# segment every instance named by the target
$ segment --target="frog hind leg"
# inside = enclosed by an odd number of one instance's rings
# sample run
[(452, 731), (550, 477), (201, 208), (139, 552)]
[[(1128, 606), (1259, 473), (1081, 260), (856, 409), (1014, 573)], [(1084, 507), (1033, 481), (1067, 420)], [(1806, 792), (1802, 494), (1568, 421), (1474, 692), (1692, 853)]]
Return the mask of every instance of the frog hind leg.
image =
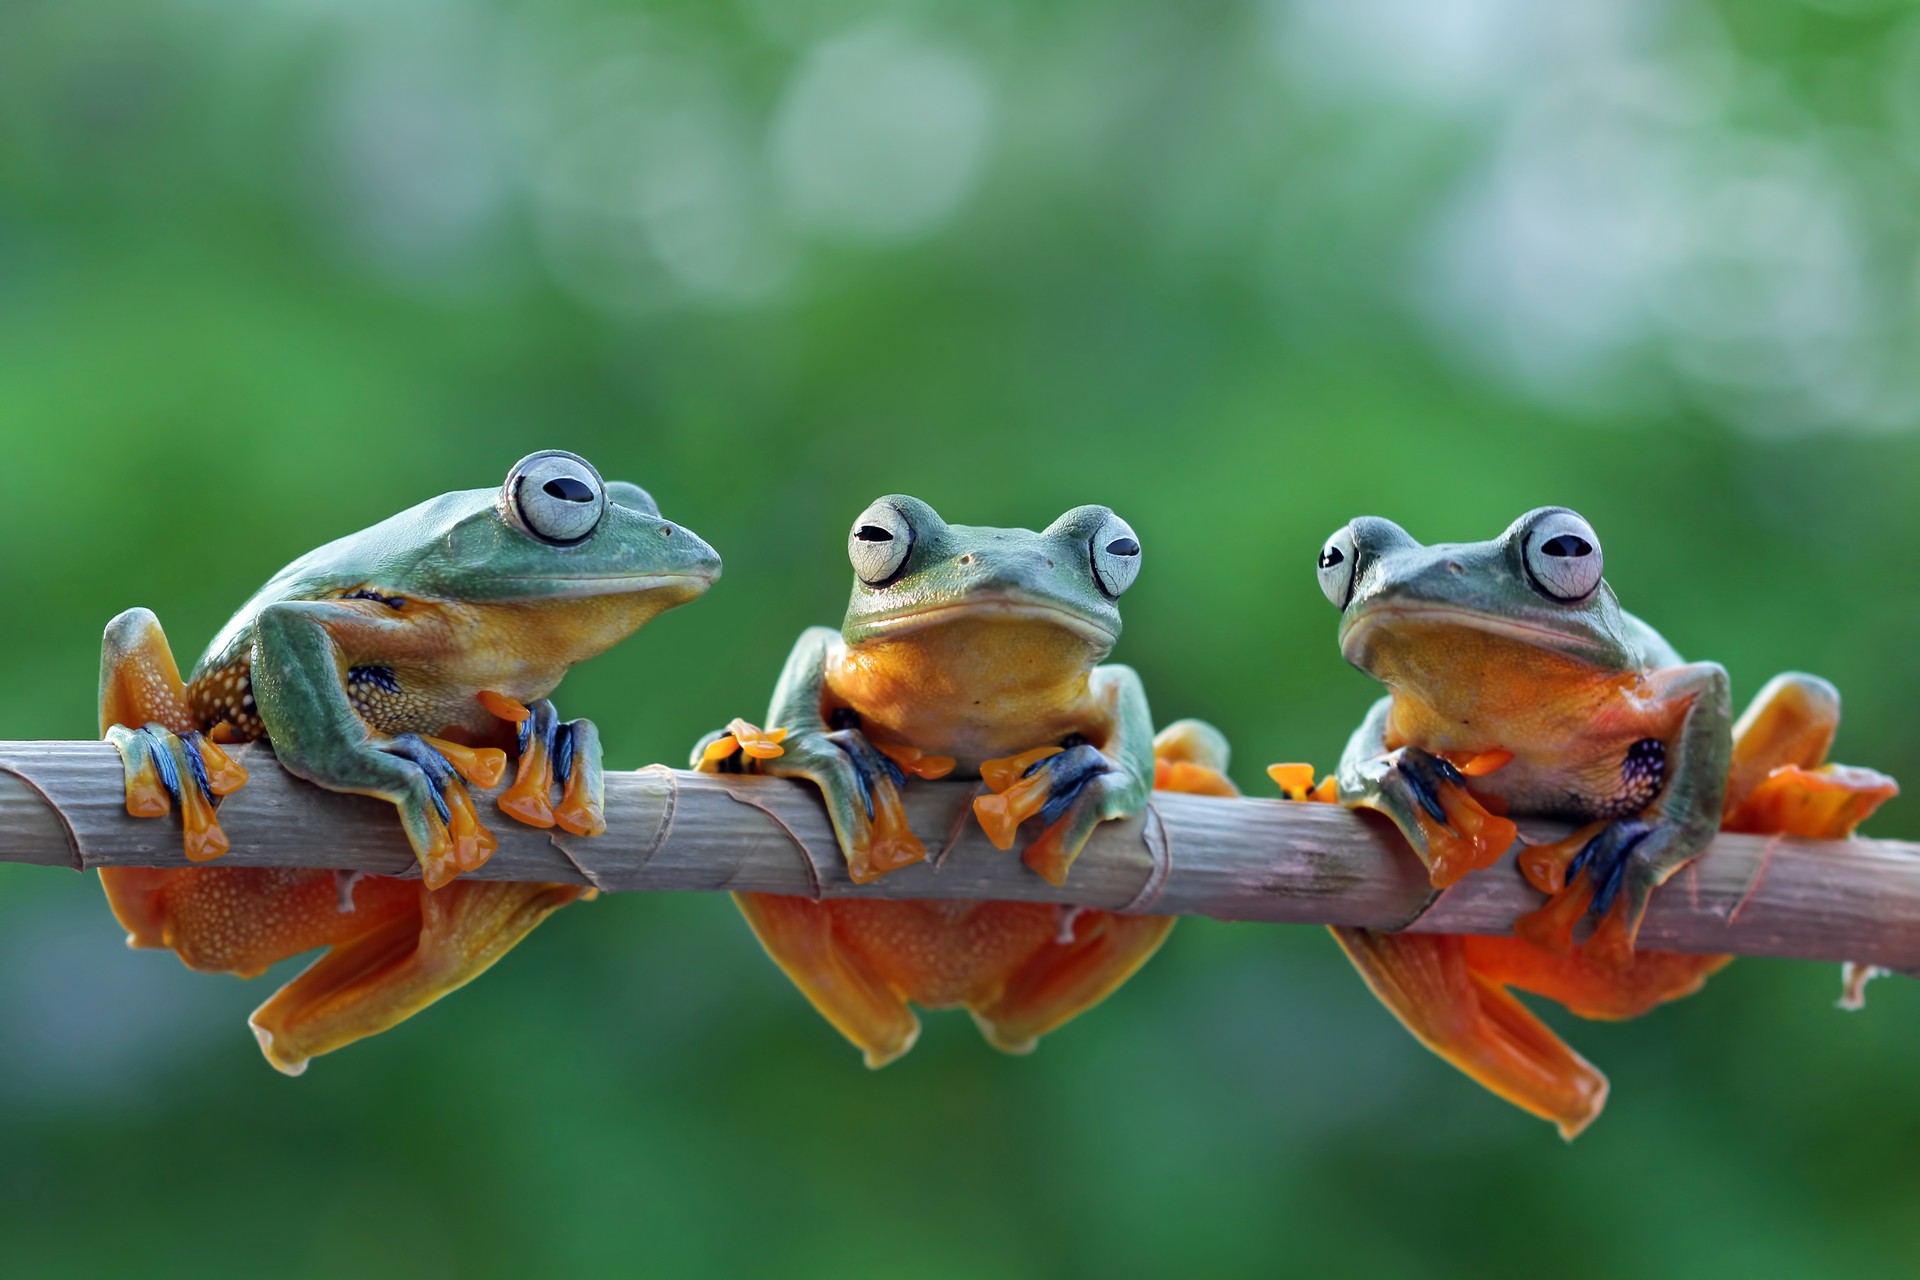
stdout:
[(287, 1075), (301, 1075), (310, 1059), (389, 1029), (485, 972), (548, 916), (586, 892), (575, 885), (461, 880), (434, 891), (414, 882), (394, 881), (411, 889), (411, 909), (382, 916), (370, 914), (365, 927), (335, 942), (328, 951), (256, 1010), (249, 1020), (268, 1062)]
[[(186, 689), (156, 615), (144, 608), (124, 611), (108, 625), (103, 639), (99, 707), (100, 729), (119, 749), (126, 775), (127, 809), (132, 816), (157, 818), (181, 803), (189, 847), (205, 854), (225, 845), (206, 790), (199, 785), (202, 774), (229, 792), (245, 780), (245, 774), (223, 756), (201, 750), (198, 769), (186, 754), (190, 749), (215, 748), (195, 737)], [(194, 871), (107, 867), (98, 873), (110, 907), (127, 932), (130, 947), (166, 948), (163, 897), (169, 885)]]
[(1149, 960), (1175, 925), (1173, 916), (1131, 916), (1090, 909), (1064, 909), (1059, 936), (1014, 970), (991, 998), (967, 1004), (987, 1041), (1004, 1052), (1019, 1054), (1031, 1052), (1041, 1037), (1103, 1001)]
[(862, 1053), (868, 1068), (879, 1069), (909, 1051), (918, 1037), (920, 1025), (903, 991), (880, 975), (867, 957), (848, 944), (835, 927), (836, 904), (787, 895), (736, 893), (732, 898), (767, 953), (822, 1016)]
[(103, 638), (99, 707), (100, 729), (121, 754), (125, 775), (126, 808), (131, 817), (162, 817), (177, 806), (181, 810), (185, 854), (191, 860), (204, 861), (220, 856), (230, 846), (214, 812), (220, 798), (237, 790), (248, 780), (246, 770), (196, 731), (187, 692), (157, 617), (150, 610), (134, 609), (120, 614), (108, 625)]
[(1834, 687), (1820, 678), (1797, 672), (1775, 676), (1735, 725), (1734, 759), (1723, 822), (1725, 830), (1757, 834), (1782, 834), (1815, 839), (1844, 839), (1885, 800), (1899, 793), (1897, 782), (1875, 770), (1824, 763), (1838, 727), (1841, 701)]
[[(1813, 676), (1789, 672), (1768, 683), (1736, 724), (1724, 827), (1731, 831), (1824, 838), (1843, 838), (1880, 803), (1898, 791), (1892, 780), (1872, 771), (1822, 764), (1838, 728), (1841, 702), (1832, 684)], [(1581, 1017), (1603, 1020), (1627, 1019), (1698, 991), (1707, 979), (1731, 961), (1732, 956), (1637, 950), (1629, 958), (1603, 934), (1599, 944), (1543, 949), (1517, 937), (1475, 937), (1467, 940), (1468, 963), (1484, 979), (1551, 998)], [(1616, 912), (1601, 925), (1603, 931), (1624, 918)]]
[(1367, 929), (1336, 927), (1331, 930), (1370, 989), (1423, 1045), (1496, 1095), (1534, 1115), (1554, 1123), (1564, 1139), (1572, 1140), (1601, 1113), (1609, 1090), (1606, 1078), (1489, 976), (1476, 972), (1466, 939), (1457, 936), (1386, 933)]

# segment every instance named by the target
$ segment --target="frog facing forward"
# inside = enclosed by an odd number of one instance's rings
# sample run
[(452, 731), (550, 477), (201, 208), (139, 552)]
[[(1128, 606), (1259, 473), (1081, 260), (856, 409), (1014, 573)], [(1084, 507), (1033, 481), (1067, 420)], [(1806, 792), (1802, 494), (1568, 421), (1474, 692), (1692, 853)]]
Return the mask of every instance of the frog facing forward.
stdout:
[[(1021, 823), (1036, 817), (1041, 830), (1023, 850), (1027, 866), (1059, 885), (1097, 824), (1144, 811), (1158, 770), (1185, 789), (1226, 793), (1224, 740), (1207, 726), (1184, 721), (1161, 734), (1159, 762), (1144, 687), (1130, 667), (1103, 663), (1121, 631), (1118, 601), (1140, 571), (1141, 546), (1131, 527), (1104, 506), (1075, 507), (1042, 531), (950, 525), (922, 500), (894, 494), (872, 504), (853, 524), (847, 547), (856, 578), (843, 626), (803, 632), (774, 691), (765, 732), (739, 723), (695, 748), (695, 765), (805, 779), (820, 788), (852, 880), (865, 883), (926, 858), (926, 847), (907, 823), (900, 796), (910, 777), (981, 779), (989, 790), (975, 801), (975, 813), (996, 847), (1011, 849)], [(910, 1049), (920, 1026), (911, 1006), (968, 1008), (991, 1044), (1015, 1053), (1109, 995), (1149, 958), (1171, 928), (1171, 919), (1032, 903), (836, 900), (739, 893), (735, 898), (764, 947), (821, 1013), (878, 1068)]]
[(1318, 557), (1321, 588), (1341, 613), (1341, 654), (1388, 688), (1347, 745), (1336, 776), (1340, 803), (1382, 812), (1398, 826), (1440, 890), (1497, 862), (1518, 836), (1510, 817), (1552, 818), (1580, 824), (1572, 838), (1522, 851), (1519, 868), (1550, 899), (1505, 938), (1398, 934), (1340, 927), (1333, 930), (1371, 988), (1425, 1045), (1499, 1095), (1575, 1135), (1601, 1111), (1606, 1079), (1506, 992), (1509, 985), (1544, 995), (1589, 1018), (1627, 1018), (1694, 991), (1728, 958), (1635, 950), (1635, 938), (1653, 891), (1705, 848), (1719, 829), (1844, 837), (1897, 788), (1875, 772), (1823, 764), (1839, 722), (1839, 695), (1825, 680), (1795, 672), (1775, 677), (1736, 723), (1726, 671), (1711, 662), (1686, 663), (1653, 628), (1622, 610), (1604, 578), (1600, 539), (1586, 519), (1563, 507), (1532, 510), (1492, 542), (1423, 546), (1387, 519), (1359, 518), (1332, 535)]
[[(498, 784), (515, 748), (518, 772), (498, 806), (519, 822), (593, 836), (604, 830), (600, 741), (590, 721), (561, 722), (547, 698), (570, 666), (605, 651), (662, 612), (699, 596), (720, 574), (719, 556), (688, 529), (663, 519), (651, 496), (633, 484), (605, 482), (582, 457), (551, 450), (521, 460), (500, 487), (448, 493), (306, 555), (277, 573), (229, 622), (183, 682), (154, 614), (139, 608), (118, 616), (106, 630), (100, 700), (101, 725), (124, 759), (128, 812), (149, 818), (180, 809), (187, 858), (203, 865), (167, 870), (120, 868), (100, 872), (110, 905), (135, 947), (170, 948), (192, 969), (255, 976), (277, 961), (322, 946), (330, 950), (258, 1009), (250, 1022), (270, 1063), (296, 1075), (311, 1058), (392, 1026), (483, 972), (549, 914), (582, 894), (576, 886), (459, 879), (482, 866), (495, 847), (466, 787)], [(394, 804), (420, 866), (421, 880), (213, 864), (229, 847), (215, 805), (246, 782), (246, 770), (221, 747), (244, 741), (268, 741), (287, 771), (327, 789), (373, 796)]]

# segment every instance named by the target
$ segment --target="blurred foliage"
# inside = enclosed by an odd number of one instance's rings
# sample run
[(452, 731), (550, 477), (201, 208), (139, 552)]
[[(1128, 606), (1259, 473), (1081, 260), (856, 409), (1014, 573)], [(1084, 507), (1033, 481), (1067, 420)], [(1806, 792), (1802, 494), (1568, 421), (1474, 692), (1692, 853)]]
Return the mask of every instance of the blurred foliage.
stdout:
[[(840, 614), (845, 524), (876, 494), (910, 490), (963, 523), (1041, 525), (1081, 501), (1117, 507), (1147, 548), (1118, 656), (1140, 668), (1161, 717), (1205, 714), (1232, 735), (1243, 786), (1277, 758), (1331, 763), (1374, 690), (1339, 661), (1310, 561), (1323, 537), (1354, 513), (1387, 514), (1427, 541), (1489, 537), (1534, 504), (1575, 505), (1601, 530), (1618, 593), (1689, 655), (1723, 660), (1746, 695), (1784, 667), (1823, 672), (1850, 698), (1839, 756), (1918, 779), (1920, 440), (1915, 431), (1920, 22), (1893, 0), (1577, 0), (979, 3), (349, 0), (7, 0), (0, 8), (0, 672), (9, 738), (90, 736), (99, 628), (123, 606), (154, 606), (184, 658), (280, 563), (438, 491), (493, 484), (527, 450), (565, 446), (648, 488), (728, 557), (713, 595), (569, 678), (561, 705), (602, 723), (613, 766), (679, 759), (701, 730), (760, 709), (795, 631)], [(872, 1075), (776, 973), (722, 899), (618, 898), (564, 913), (473, 989), (290, 1082), (259, 1062), (242, 1021), (267, 990), (125, 951), (94, 885), (42, 871), (0, 867), (0, 1256), (9, 1275), (795, 1274), (839, 1277), (1202, 1273), (1906, 1274), (1917, 1251), (1913, 989), (1882, 981), (1864, 1015), (1838, 1015), (1831, 967), (1743, 961), (1696, 998), (1632, 1024), (1570, 1029), (1615, 1083), (1609, 1113), (1572, 1148), (1424, 1054), (1372, 1001), (1320, 933), (1190, 922), (1125, 991), (1020, 1062), (987, 1051), (963, 1017), (937, 1014), (908, 1060)], [(1912, 804), (1896, 802), (1874, 831), (1920, 837)]]

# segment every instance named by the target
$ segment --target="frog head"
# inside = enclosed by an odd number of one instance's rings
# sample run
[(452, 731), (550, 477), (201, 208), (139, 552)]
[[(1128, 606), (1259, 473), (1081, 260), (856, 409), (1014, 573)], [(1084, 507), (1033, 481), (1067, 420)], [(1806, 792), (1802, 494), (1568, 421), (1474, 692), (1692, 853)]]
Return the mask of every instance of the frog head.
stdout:
[(1633, 633), (1604, 578), (1600, 538), (1584, 518), (1565, 507), (1541, 507), (1522, 516), (1497, 538), (1483, 542), (1424, 546), (1391, 521), (1374, 517), (1356, 518), (1326, 541), (1318, 559), (1319, 579), (1325, 595), (1343, 614), (1340, 632), (1341, 653), (1350, 663), (1388, 684), (1429, 685), (1476, 671), (1556, 659), (1609, 670), (1625, 669), (1637, 662)]
[(530, 455), (513, 466), (499, 487), (446, 493), (304, 556), (278, 573), (237, 617), (210, 653), (236, 640), (258, 606), (278, 600), (362, 597), (484, 611), (493, 627), (511, 623), (517, 631), (538, 638), (544, 663), (567, 664), (603, 651), (660, 613), (699, 596), (718, 578), (722, 563), (713, 548), (685, 527), (664, 519), (651, 496), (635, 484), (604, 481), (592, 465), (577, 455), (551, 449)]
[(892, 494), (871, 504), (852, 525), (847, 546), (856, 577), (842, 633), (849, 646), (899, 642), (948, 643), (1007, 660), (1016, 658), (1006, 645), (1014, 637), (1088, 665), (1110, 653), (1121, 629), (1117, 600), (1138, 575), (1141, 544), (1128, 524), (1105, 506), (1074, 507), (1041, 531), (947, 524), (931, 506), (913, 497)]

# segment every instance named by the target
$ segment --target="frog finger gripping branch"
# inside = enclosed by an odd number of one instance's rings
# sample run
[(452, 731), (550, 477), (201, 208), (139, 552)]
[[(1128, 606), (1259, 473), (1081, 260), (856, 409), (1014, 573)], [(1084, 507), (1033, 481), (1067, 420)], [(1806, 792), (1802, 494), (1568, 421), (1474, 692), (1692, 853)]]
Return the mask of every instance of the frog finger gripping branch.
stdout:
[[(695, 748), (695, 764), (709, 770), (744, 769), (807, 780), (820, 787), (852, 879), (863, 883), (924, 859), (927, 850), (906, 821), (899, 794), (910, 776), (981, 778), (990, 790), (974, 803), (981, 824), (998, 848), (1011, 848), (1021, 823), (1036, 816), (1043, 829), (1024, 849), (1026, 865), (1058, 885), (1098, 822), (1143, 812), (1157, 772), (1147, 696), (1131, 668), (1102, 664), (1121, 628), (1117, 600), (1138, 575), (1141, 545), (1127, 524), (1103, 506), (1076, 507), (1041, 532), (948, 525), (927, 503), (897, 494), (876, 501), (854, 522), (847, 547), (856, 577), (843, 628), (804, 631), (775, 689), (765, 734), (741, 723)], [(739, 893), (735, 898), (768, 953), (875, 1068), (909, 1050), (919, 1030), (911, 1005), (967, 1007), (993, 1045), (1017, 1053), (1116, 989), (1161, 944), (1172, 920), (1026, 903), (833, 900)], [(1170, 729), (1166, 745), (1195, 789), (1224, 788), (1225, 743), (1201, 725)]]
[(1719, 828), (1841, 838), (1896, 789), (1890, 779), (1870, 771), (1822, 765), (1838, 724), (1839, 696), (1827, 682), (1799, 673), (1778, 676), (1734, 724), (1725, 670), (1713, 663), (1685, 663), (1651, 627), (1622, 611), (1602, 575), (1601, 541), (1588, 523), (1570, 509), (1549, 507), (1530, 512), (1491, 542), (1427, 547), (1382, 518), (1359, 518), (1332, 536), (1319, 555), (1320, 585), (1341, 613), (1342, 656), (1388, 688), (1353, 736), (1337, 770), (1340, 803), (1382, 812), (1400, 828), (1440, 889), (1499, 860), (1518, 835), (1508, 816), (1563, 819), (1582, 826), (1567, 840), (1522, 851), (1519, 868), (1550, 899), (1504, 939), (1333, 930), (1371, 988), (1423, 1043), (1488, 1088), (1574, 1136), (1602, 1110), (1606, 1080), (1506, 992), (1508, 986), (1543, 994), (1587, 1018), (1627, 1018), (1694, 991), (1728, 958), (1634, 950), (1635, 937), (1653, 890), (1706, 847)]
[(253, 976), (279, 960), (321, 946), (330, 950), (254, 1013), (251, 1023), (272, 1065), (296, 1075), (310, 1058), (388, 1028), (482, 973), (550, 913), (581, 895), (576, 886), (455, 879), (485, 863), (497, 843), (481, 822), (465, 783), (490, 786), (503, 778), (509, 747), (517, 747), (517, 775), (498, 803), (515, 820), (590, 836), (603, 830), (599, 738), (589, 721), (561, 722), (546, 698), (572, 664), (600, 654), (664, 611), (699, 596), (719, 575), (719, 556), (689, 530), (666, 521), (643, 489), (603, 480), (583, 458), (552, 450), (522, 459), (501, 487), (446, 494), (304, 556), (275, 575), (232, 619), (183, 683), (154, 615), (138, 608), (116, 618), (106, 632), (100, 702), (102, 728), (122, 752), (129, 813), (156, 818), (179, 806), (188, 858), (206, 863), (229, 848), (214, 805), (247, 779), (219, 744), (267, 739), (286, 770), (327, 789), (374, 796), (393, 803), (419, 862), (422, 880), (263, 868), (107, 869), (100, 873), (111, 906), (135, 946), (173, 949), (191, 968)]

